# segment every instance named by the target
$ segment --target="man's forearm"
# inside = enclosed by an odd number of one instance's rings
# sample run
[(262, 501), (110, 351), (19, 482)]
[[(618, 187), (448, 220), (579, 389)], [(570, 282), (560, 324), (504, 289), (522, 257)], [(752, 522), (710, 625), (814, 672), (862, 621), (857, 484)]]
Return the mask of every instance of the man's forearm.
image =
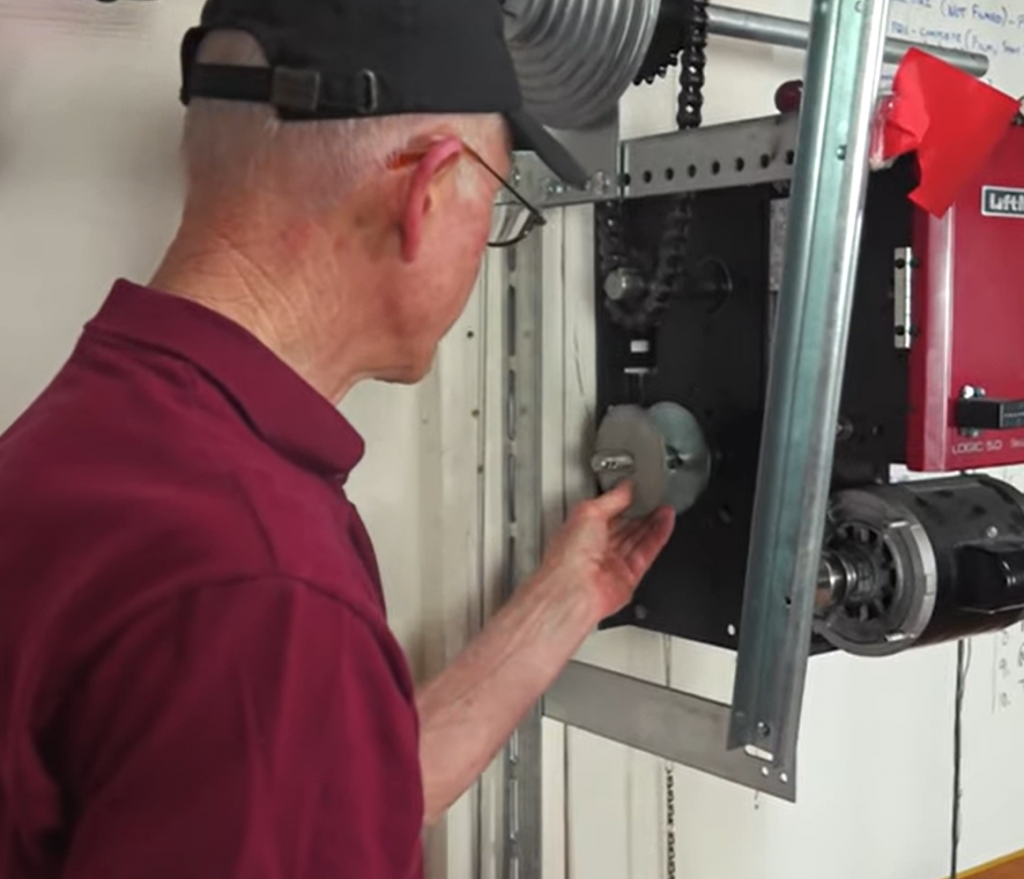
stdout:
[(533, 703), (543, 694), (600, 619), (600, 612), (585, 590), (537, 579), (524, 585), (451, 666), (420, 690), (417, 700), (421, 723), (421, 759), (428, 824), (441, 815), (473, 782), (500, 749)]
[(421, 724), (420, 758), (424, 782), (427, 822), (433, 821), (459, 797), (483, 771), (533, 703), (544, 693), (599, 620), (627, 605), (640, 580), (667, 541), (673, 529), (674, 512), (666, 507), (643, 519), (630, 519), (623, 516), (631, 501), (631, 485), (623, 483), (608, 493), (579, 505), (548, 546), (539, 573), (518, 590), (510, 602), (447, 670), (420, 691), (417, 701)]

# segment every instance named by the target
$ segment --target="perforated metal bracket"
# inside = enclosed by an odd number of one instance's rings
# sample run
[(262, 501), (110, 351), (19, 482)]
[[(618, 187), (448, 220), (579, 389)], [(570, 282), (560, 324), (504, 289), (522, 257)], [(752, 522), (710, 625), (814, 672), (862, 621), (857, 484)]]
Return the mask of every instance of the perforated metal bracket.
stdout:
[(796, 113), (741, 121), (722, 125), (637, 139), (625, 142), (622, 149), (622, 197), (629, 199), (654, 197), (786, 181), (792, 178), (795, 164), (798, 121)]

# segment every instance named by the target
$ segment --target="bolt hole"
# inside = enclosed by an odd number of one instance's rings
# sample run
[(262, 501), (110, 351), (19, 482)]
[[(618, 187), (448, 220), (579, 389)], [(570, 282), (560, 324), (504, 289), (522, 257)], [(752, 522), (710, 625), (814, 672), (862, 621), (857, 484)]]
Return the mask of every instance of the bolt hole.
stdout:
[(721, 169), (721, 164), (717, 160), (712, 163), (711, 168), (712, 174), (716, 175), (720, 173)]
[(786, 165), (793, 165), (795, 161), (795, 152), (792, 150), (788, 150), (786, 154)]
[(696, 165), (690, 164), (687, 169), (687, 173), (690, 178), (696, 177), (698, 170)]
[(666, 168), (664, 173), (666, 180), (673, 180), (675, 176), (675, 172), (674, 168), (668, 167), (670, 168)]
[(780, 779), (783, 784), (788, 784), (789, 778), (788, 779), (788, 774), (786, 772), (782, 772), (781, 774), (780, 772)]
[(650, 183), (653, 178), (652, 172), (648, 170), (643, 172), (642, 178), (644, 183)]
[(627, 173), (623, 175), (623, 182), (625, 186), (629, 186), (632, 182), (632, 178), (631, 174)]
[(738, 172), (742, 172), (745, 167), (745, 161), (742, 157), (735, 159), (735, 167)]
[(784, 600), (786, 608), (791, 608), (793, 603), (791, 598), (790, 596), (786, 596)]
[(760, 157), (760, 164), (761, 168), (766, 169), (769, 167), (771, 160), (769, 154), (762, 154)]
[(769, 770), (767, 767), (763, 767), (762, 766), (761, 771), (762, 776), (767, 777), (769, 776)]

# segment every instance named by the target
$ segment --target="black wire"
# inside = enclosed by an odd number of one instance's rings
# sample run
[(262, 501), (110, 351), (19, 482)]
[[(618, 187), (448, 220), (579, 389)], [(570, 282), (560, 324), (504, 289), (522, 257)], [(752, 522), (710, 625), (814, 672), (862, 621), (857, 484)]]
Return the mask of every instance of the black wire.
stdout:
[(961, 780), (962, 758), (962, 725), (963, 705), (967, 674), (970, 666), (972, 649), (970, 640), (960, 639), (957, 645), (957, 662), (954, 719), (954, 753), (952, 821), (951, 832), (950, 879), (958, 879), (958, 857), (961, 832), (961, 815), (962, 793)]

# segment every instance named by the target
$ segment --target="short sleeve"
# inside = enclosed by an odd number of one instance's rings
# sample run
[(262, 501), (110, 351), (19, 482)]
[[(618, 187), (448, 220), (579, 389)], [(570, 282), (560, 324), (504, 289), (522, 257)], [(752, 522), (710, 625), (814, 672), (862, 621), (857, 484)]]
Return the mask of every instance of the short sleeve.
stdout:
[(409, 879), (420, 876), (423, 809), (414, 704), (396, 672), (396, 647), (347, 605), (302, 583), (258, 582), (201, 589), (176, 599), (136, 621), (102, 654), (69, 704), (66, 755), (73, 820), (65, 879), (108, 879), (119, 876), (176, 879)]

